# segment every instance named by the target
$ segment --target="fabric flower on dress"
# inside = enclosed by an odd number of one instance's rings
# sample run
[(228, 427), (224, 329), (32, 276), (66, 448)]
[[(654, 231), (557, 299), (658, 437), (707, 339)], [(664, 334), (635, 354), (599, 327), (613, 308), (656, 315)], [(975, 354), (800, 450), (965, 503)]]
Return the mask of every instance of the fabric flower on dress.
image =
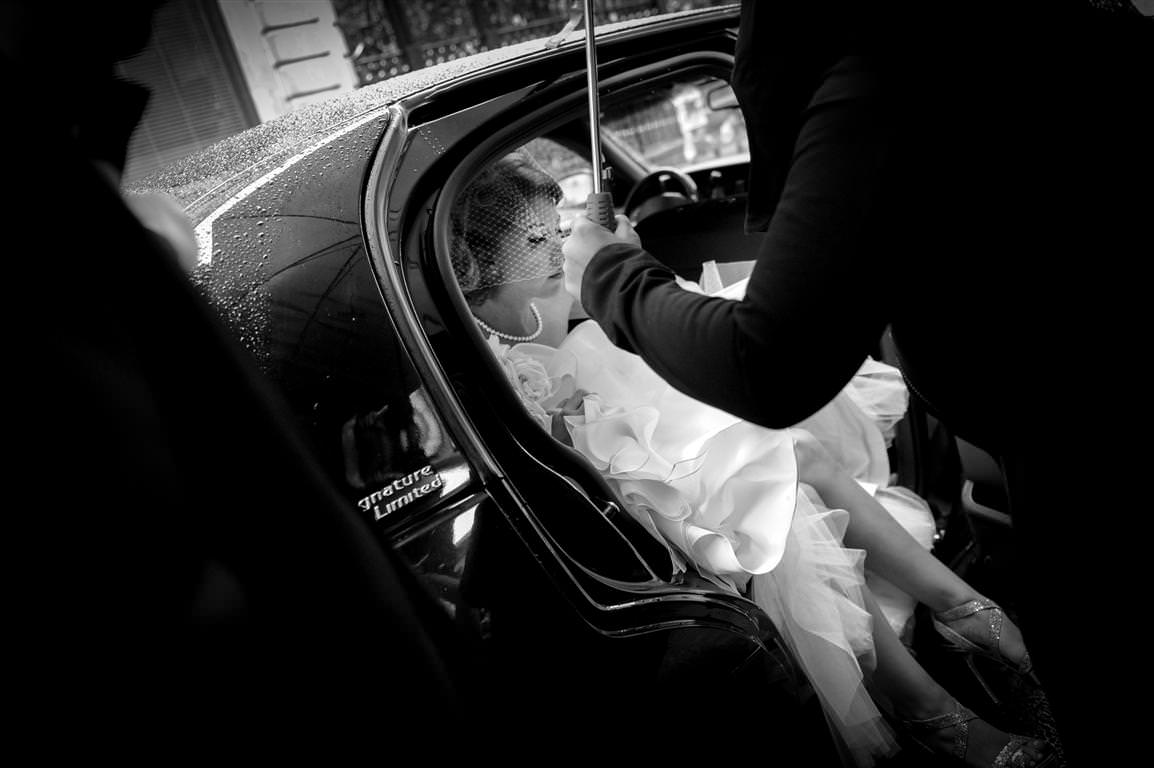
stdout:
[(514, 348), (509, 350), (507, 360), (511, 361), (513, 369), (521, 394), (533, 402), (540, 404), (550, 397), (553, 388), (548, 374), (543, 365), (535, 359), (527, 356)]
[(500, 365), (508, 381), (528, 412), (547, 432), (551, 427), (551, 418), (543, 404), (553, 393), (553, 384), (546, 369), (539, 361), (517, 349), (501, 343), (492, 335), (488, 340), (489, 347)]

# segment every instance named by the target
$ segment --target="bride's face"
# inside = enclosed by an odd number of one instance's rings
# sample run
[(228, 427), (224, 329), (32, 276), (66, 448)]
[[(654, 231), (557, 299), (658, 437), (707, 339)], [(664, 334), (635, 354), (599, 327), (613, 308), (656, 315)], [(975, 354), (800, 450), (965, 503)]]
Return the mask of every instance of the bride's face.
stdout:
[(543, 332), (535, 341), (556, 347), (568, 332), (568, 320), (573, 299), (564, 289), (563, 266), (564, 260), (561, 248), (559, 212), (551, 197), (543, 194), (526, 197), (523, 219), (532, 223), (527, 226), (511, 228), (500, 238), (500, 252), (507, 255), (509, 271), (541, 275), (532, 278), (504, 284), (494, 288), (491, 299), (518, 313), (527, 312), (531, 300), (542, 317)]
[(477, 308), (476, 315), (502, 332), (517, 335), (531, 333), (537, 326), (530, 302), (541, 317), (542, 332), (533, 340), (556, 347), (567, 334), (572, 300), (564, 289), (562, 241), (557, 203), (563, 195), (553, 178), (528, 159), (512, 154), (501, 161), (470, 189), (467, 202), (458, 214), (461, 233), (470, 248), (475, 248), (481, 267), (478, 288), (487, 288), (485, 298)]

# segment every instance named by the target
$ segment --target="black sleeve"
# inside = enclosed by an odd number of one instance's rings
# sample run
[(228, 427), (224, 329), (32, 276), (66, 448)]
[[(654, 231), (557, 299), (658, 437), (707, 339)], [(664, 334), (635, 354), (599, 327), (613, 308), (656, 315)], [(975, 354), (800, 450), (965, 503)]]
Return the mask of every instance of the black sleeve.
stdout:
[(877, 283), (891, 278), (894, 268), (871, 234), (873, 214), (885, 187), (882, 171), (889, 143), (888, 116), (874, 75), (852, 62), (835, 67), (806, 110), (784, 190), (748, 284), (746, 297), (740, 302), (699, 295), (677, 287), (672, 272), (642, 250), (626, 244), (606, 246), (589, 262), (582, 289), (582, 305), (618, 346), (637, 353), (674, 387), (700, 400), (774, 429), (796, 424), (823, 406), (846, 384), (878, 340), (888, 320), (886, 294), (875, 289)]

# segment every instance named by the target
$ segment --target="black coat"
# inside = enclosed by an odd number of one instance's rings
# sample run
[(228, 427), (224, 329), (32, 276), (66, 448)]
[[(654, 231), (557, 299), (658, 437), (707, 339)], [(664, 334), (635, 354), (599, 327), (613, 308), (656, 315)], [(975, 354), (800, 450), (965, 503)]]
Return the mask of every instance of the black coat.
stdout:
[(1085, 609), (1098, 617), (1117, 617), (1145, 602), (1121, 570), (1138, 559), (1119, 550), (1117, 524), (1126, 530), (1135, 519), (1102, 517), (1126, 502), (1103, 499), (1103, 485), (1146, 497), (1143, 438), (1149, 434), (1145, 263), (1154, 252), (1154, 110), (1149, 82), (1154, 68), (1154, 22), (1121, 3), (1115, 13), (1083, 2), (964, 4), (935, 3), (744, 2), (733, 81), (751, 137), (748, 228), (767, 232), (743, 303), (683, 292), (658, 260), (628, 244), (606, 246), (587, 265), (581, 303), (617, 345), (639, 354), (672, 385), (701, 400), (769, 427), (789, 427), (817, 410), (842, 388), (889, 327), (909, 386), (952, 431), (992, 451), (1004, 463), (1018, 544), (1018, 583), (1027, 638), (1073, 753), (1092, 761), (1104, 749), (1098, 738), (1126, 714), (1116, 694), (1126, 684), (1084, 656), (1087, 639), (1071, 596), (1086, 595)]

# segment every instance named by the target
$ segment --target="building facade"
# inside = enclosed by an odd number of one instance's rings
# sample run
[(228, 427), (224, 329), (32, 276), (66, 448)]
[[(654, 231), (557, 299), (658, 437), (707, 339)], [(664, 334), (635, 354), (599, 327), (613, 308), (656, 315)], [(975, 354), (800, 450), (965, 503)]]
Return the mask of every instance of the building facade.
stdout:
[[(458, 57), (558, 32), (582, 4), (573, 0), (168, 0), (156, 11), (152, 37), (146, 50), (119, 65), (121, 77), (144, 84), (151, 91), (150, 103), (130, 145), (125, 180), (127, 184), (178, 159), (254, 125), (358, 87)], [(617, 21), (666, 11), (725, 4), (719, 0), (596, 0), (598, 22)]]

